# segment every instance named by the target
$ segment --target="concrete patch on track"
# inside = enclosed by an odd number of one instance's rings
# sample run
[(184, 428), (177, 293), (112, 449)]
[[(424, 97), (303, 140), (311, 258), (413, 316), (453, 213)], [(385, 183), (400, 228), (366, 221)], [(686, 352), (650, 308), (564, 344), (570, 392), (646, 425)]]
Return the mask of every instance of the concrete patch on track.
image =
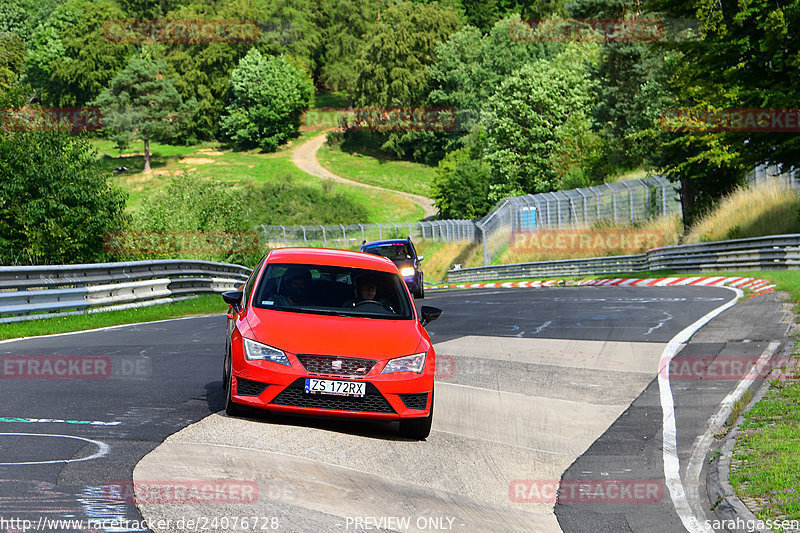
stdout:
[(429, 518), (442, 519), (438, 524), (455, 531), (560, 531), (551, 502), (521, 503), (510, 498), (510, 484), (518, 479), (559, 480), (564, 472), (619, 416), (656, 375), (664, 343), (591, 341), (471, 336), (436, 344), (437, 354), (453, 357), (453, 372), (436, 383), (436, 407), (433, 432), (426, 442), (409, 441), (398, 437), (396, 424), (383, 422), (341, 421), (287, 417), (240, 419), (215, 414), (173, 435), (136, 465), (134, 483), (170, 480), (248, 480), (259, 484), (258, 502), (245, 505), (138, 505), (147, 520), (171, 520), (173, 526), (155, 531), (184, 531), (177, 520), (192, 516), (276, 516), (282, 531), (320, 531), (355, 530), (356, 519), (378, 521), (392, 517), (406, 520), (386, 529), (405, 531), (431, 531)]

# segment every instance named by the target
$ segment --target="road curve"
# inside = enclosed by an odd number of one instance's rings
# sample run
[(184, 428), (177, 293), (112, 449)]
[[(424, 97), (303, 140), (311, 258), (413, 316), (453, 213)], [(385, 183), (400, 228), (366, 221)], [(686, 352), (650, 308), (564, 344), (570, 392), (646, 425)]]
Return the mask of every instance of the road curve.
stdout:
[[(576, 479), (607, 479), (616, 476), (664, 483), (660, 457), (661, 414), (655, 377), (664, 346), (680, 330), (729, 299), (730, 291), (716, 287), (610, 288), (433, 290), (424, 302), (445, 308), (445, 316), (428, 326), (438, 354), (434, 431), (425, 443), (400, 439), (396, 424), (276, 417), (229, 418), (220, 413), (223, 401), (220, 379), (225, 326), (224, 316), (194, 318), (0, 343), (0, 517), (20, 518), (151, 520), (151, 531), (198, 531), (197, 518), (217, 519), (205, 529), (234, 531), (230, 519), (257, 516), (259, 530), (310, 532), (376, 529), (403, 531), (678, 531), (682, 528), (667, 491), (653, 504), (576, 503), (555, 508), (543, 490), (532, 491), (531, 480), (553, 485)], [(776, 293), (736, 304), (694, 337), (679, 356), (758, 358), (768, 341), (783, 334), (773, 307), (779, 297)], [(682, 381), (673, 382), (682, 473), (690, 466), (694, 443), (734, 382)], [(256, 501), (138, 501), (113, 496), (133, 480), (141, 485), (217, 480), (258, 489)], [(78, 363), (69, 379), (52, 375), (61, 359)], [(143, 528), (85, 527), (79, 531), (147, 531)], [(173, 520), (169, 525), (154, 525), (158, 518)]]
[[(657, 376), (660, 357), (670, 338), (693, 321), (731, 298), (726, 288), (584, 288), (472, 290), (434, 293), (426, 301), (446, 309), (443, 318), (429, 326), (439, 359), (433, 433), (425, 443), (400, 439), (395, 424), (307, 419), (285, 416), (233, 418), (217, 413), (171, 436), (137, 465), (133, 480), (144, 485), (159, 480), (225, 479), (259, 486), (259, 500), (251, 505), (218, 503), (212, 506), (139, 505), (142, 514), (150, 520), (175, 520), (186, 515), (253, 516), (275, 519), (282, 531), (314, 532), (358, 529), (357, 524), (384, 524), (386, 530), (430, 531), (432, 519), (449, 530), (465, 532), (562, 531), (545, 488), (557, 486), (565, 472), (619, 417)], [(531, 491), (531, 480), (544, 485)]]
[(327, 132), (326, 132), (294, 148), (292, 152), (292, 162), (301, 170), (313, 176), (338, 182), (387, 192), (399, 195), (422, 207), (425, 219), (435, 216), (438, 212), (432, 199), (414, 194), (375, 186), (341, 177), (324, 168), (319, 162), (316, 156), (317, 152), (326, 140)]

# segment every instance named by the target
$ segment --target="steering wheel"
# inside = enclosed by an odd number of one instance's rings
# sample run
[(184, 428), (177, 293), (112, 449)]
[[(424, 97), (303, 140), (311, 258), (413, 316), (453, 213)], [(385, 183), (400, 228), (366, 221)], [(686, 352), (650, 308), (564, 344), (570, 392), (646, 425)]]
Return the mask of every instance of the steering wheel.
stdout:
[(387, 303), (380, 302), (375, 300), (367, 299), (369, 300), (364, 300), (356, 302), (353, 304), (356, 308), (364, 304), (374, 304), (380, 306), (385, 309), (393, 313), (395, 313), (394, 309)]

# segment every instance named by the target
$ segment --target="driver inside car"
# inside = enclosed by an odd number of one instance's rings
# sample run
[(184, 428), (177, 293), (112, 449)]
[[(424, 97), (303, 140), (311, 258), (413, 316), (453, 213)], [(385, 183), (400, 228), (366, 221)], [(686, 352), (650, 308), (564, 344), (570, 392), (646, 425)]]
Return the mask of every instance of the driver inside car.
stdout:
[(368, 302), (377, 304), (394, 313), (393, 309), (387, 300), (378, 298), (378, 281), (372, 276), (364, 275), (355, 279), (354, 282), (356, 289), (356, 294), (357, 298), (349, 301), (345, 303), (345, 307), (357, 307)]

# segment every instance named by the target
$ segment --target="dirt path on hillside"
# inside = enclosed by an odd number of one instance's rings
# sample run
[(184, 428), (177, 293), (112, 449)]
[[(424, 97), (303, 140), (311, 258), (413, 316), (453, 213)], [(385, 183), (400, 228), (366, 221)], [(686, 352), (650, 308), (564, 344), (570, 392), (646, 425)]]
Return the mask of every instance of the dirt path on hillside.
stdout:
[(422, 207), (424, 211), (424, 218), (428, 219), (437, 213), (433, 200), (419, 195), (388, 189), (355, 181), (338, 176), (323, 167), (316, 158), (317, 152), (325, 141), (327, 133), (326, 132), (294, 148), (292, 152), (292, 161), (298, 168), (307, 173), (320, 178), (332, 180), (338, 182), (397, 194)]

